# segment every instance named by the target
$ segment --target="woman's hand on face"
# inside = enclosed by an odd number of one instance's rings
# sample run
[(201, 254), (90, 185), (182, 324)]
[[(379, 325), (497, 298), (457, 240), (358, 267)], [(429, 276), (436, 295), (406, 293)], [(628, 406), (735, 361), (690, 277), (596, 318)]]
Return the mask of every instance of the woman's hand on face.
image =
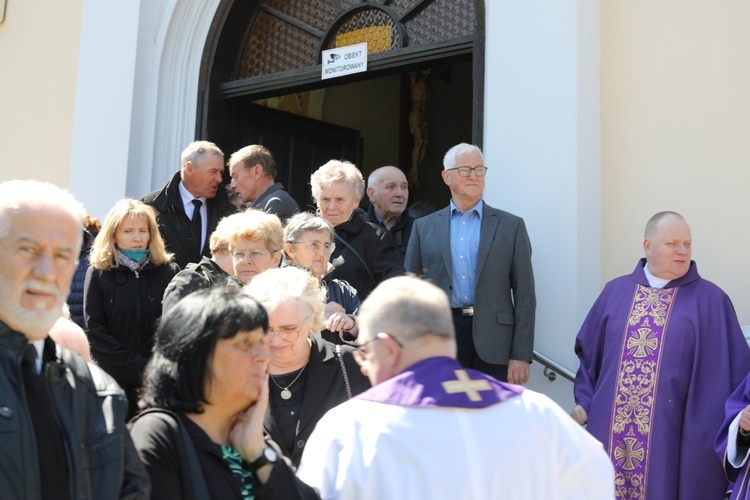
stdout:
[(240, 415), (236, 416), (230, 435), (230, 440), (232, 445), (247, 462), (251, 462), (260, 457), (263, 451), (266, 447), (263, 422), (268, 404), (269, 389), (268, 380), (268, 374), (264, 375), (261, 390), (258, 401), (249, 407)]

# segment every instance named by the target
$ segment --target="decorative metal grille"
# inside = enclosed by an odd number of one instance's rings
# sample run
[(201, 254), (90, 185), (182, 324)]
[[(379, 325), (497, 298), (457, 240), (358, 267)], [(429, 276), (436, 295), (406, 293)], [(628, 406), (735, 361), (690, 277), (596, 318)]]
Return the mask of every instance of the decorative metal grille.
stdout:
[[(324, 48), (332, 48), (367, 41), (369, 54), (388, 51), (396, 51), (408, 46), (423, 45), (443, 42), (473, 34), (475, 14), (473, 0), (267, 0), (259, 7), (260, 11), (252, 26), (242, 54), (238, 78), (247, 78), (304, 68), (316, 65), (322, 39), (329, 40)], [(353, 10), (337, 22), (340, 13), (349, 9)], [(377, 8), (374, 4), (382, 5), (387, 11)], [(388, 12), (395, 13), (393, 18)]]
[(327, 49), (345, 46), (368, 41), (368, 53), (372, 54), (396, 49), (401, 46), (401, 38), (393, 19), (381, 10), (373, 9), (354, 11), (343, 23), (339, 25), (327, 45)]
[(405, 22), (410, 45), (421, 45), (445, 41), (473, 34), (475, 15), (473, 1), (435, 0), (410, 20)]

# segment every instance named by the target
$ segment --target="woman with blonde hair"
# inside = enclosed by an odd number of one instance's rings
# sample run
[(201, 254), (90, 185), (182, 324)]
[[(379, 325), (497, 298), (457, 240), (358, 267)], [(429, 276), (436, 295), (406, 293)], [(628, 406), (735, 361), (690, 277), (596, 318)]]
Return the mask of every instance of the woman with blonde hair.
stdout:
[(353, 347), (336, 345), (323, 339), (319, 333), (326, 323), (324, 315), (326, 291), (317, 278), (304, 269), (293, 267), (266, 270), (254, 278), (243, 290), (258, 301), (268, 311), (269, 325), (266, 343), (270, 355), (268, 367), (269, 381), (269, 403), (264, 422), (265, 430), (295, 465), (299, 465), (305, 444), (316, 424), (327, 411), (369, 387), (369, 382), (361, 372), (352, 354)]
[(102, 368), (115, 378), (126, 392), (129, 402), (129, 417), (135, 414), (142, 373), (149, 359), (156, 322), (161, 316), (163, 291), (180, 269), (172, 261), (172, 254), (167, 253), (164, 242), (159, 232), (154, 208), (139, 201), (127, 198), (118, 201), (108, 213), (101, 230), (94, 241), (90, 255), (91, 266), (87, 272), (84, 285), (84, 315), (85, 329), (90, 339), (92, 354)]
[(227, 237), (228, 246), (233, 262), (234, 276), (240, 285), (245, 285), (257, 275), (268, 269), (278, 267), (281, 261), (283, 244), (283, 231), (280, 220), (276, 215), (255, 209), (248, 209), (244, 212), (233, 216), (236, 220), (233, 231)]

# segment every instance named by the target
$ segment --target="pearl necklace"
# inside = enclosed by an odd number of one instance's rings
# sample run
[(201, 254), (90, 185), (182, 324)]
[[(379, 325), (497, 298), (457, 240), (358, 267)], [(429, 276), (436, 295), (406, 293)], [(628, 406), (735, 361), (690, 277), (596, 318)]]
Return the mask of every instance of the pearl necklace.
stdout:
[(281, 396), (283, 400), (288, 400), (292, 397), (292, 393), (289, 389), (299, 378), (304, 371), (307, 365), (304, 365), (292, 382), (285, 387), (281, 387), (276, 381), (273, 376), (269, 374), (271, 380), (281, 391)]

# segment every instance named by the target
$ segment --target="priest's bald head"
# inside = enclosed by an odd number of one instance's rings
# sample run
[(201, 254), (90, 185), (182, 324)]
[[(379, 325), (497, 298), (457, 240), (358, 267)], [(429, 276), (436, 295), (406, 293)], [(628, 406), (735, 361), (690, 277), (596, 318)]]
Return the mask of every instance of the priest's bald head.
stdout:
[(690, 266), (692, 251), (691, 247), (692, 243), (691, 231), (685, 219), (679, 213), (668, 211), (658, 213), (651, 217), (646, 226), (643, 245), (647, 261), (648, 271), (657, 278), (672, 280), (680, 278), (688, 272)]
[(436, 356), (456, 357), (455, 331), (449, 301), (445, 293), (435, 285), (414, 276), (404, 276), (387, 280), (377, 286), (363, 303), (358, 316), (359, 328), (358, 344), (361, 346), (357, 356), (363, 371), (374, 386), (398, 374), (416, 362)]

